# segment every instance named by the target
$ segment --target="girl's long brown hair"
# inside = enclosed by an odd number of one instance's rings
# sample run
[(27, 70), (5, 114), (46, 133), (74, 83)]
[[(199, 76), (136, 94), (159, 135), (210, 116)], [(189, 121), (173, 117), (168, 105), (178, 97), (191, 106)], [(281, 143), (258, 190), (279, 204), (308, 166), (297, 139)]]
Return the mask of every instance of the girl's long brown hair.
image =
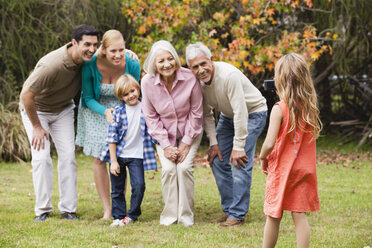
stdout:
[(289, 109), (289, 117), (290, 127), (288, 133), (294, 132), (296, 126), (304, 131), (305, 126), (300, 124), (303, 121), (311, 127), (311, 132), (313, 135), (313, 139), (317, 139), (322, 128), (322, 124), (319, 117), (319, 113), (317, 95), (311, 77), (309, 66), (303, 57), (296, 53), (289, 53), (278, 60), (275, 66), (275, 84), (278, 96), (286, 103)]

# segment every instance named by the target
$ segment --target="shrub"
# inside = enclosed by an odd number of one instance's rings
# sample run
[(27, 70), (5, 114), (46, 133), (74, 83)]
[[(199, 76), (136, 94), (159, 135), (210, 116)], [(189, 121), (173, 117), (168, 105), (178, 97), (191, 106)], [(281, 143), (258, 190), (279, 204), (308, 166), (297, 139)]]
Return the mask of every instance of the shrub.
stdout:
[(12, 101), (6, 105), (0, 104), (0, 162), (5, 161), (21, 161), (30, 159), (30, 148), (25, 129), (24, 129), (21, 117), (18, 108), (18, 102)]

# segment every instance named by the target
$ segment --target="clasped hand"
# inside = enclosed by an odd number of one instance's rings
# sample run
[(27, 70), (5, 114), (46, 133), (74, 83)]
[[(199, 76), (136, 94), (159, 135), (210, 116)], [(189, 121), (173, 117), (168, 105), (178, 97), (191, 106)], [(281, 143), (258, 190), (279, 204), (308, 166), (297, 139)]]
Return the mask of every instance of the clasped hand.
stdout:
[(107, 108), (104, 113), (104, 115), (106, 119), (106, 120), (109, 124), (113, 123), (113, 113), (114, 109), (112, 108)]
[(173, 146), (169, 146), (164, 149), (164, 156), (168, 159), (177, 164), (180, 163), (182, 163), (188, 154), (191, 146), (184, 143), (182, 141), (178, 147)]

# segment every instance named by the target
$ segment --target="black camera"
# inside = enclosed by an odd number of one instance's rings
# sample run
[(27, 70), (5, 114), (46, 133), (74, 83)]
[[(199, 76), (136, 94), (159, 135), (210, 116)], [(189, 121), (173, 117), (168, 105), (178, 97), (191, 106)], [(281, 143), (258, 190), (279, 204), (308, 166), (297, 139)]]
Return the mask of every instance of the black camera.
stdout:
[(275, 81), (273, 80), (264, 80), (263, 86), (265, 91), (274, 91), (276, 90), (275, 85)]

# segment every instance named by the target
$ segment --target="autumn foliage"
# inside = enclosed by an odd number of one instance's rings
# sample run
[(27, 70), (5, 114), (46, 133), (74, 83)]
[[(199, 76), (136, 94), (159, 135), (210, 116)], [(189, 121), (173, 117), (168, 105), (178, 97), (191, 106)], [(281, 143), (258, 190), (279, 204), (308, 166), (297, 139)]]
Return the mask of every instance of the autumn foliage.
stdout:
[[(185, 0), (181, 1), (159, 0), (142, 1), (138, 0), (130, 0), (123, 3), (123, 13), (131, 18), (131, 24), (136, 27), (137, 33), (133, 38), (131, 48), (139, 54), (142, 60), (155, 40), (164, 39), (172, 42), (178, 51), (182, 52), (188, 43), (201, 41), (210, 47), (216, 59), (228, 62), (239, 68), (249, 77), (261, 78), (272, 74), (275, 62), (284, 54), (293, 51), (303, 54), (310, 64), (317, 59), (324, 53), (332, 53), (331, 47), (326, 43), (324, 38), (319, 39), (315, 26), (298, 21), (298, 15), (302, 14), (304, 9), (310, 9), (314, 6), (311, 0), (238, 0), (234, 1), (230, 0), (215, 1), (205, 0)], [(327, 33), (327, 37), (332, 40), (331, 33)]]

